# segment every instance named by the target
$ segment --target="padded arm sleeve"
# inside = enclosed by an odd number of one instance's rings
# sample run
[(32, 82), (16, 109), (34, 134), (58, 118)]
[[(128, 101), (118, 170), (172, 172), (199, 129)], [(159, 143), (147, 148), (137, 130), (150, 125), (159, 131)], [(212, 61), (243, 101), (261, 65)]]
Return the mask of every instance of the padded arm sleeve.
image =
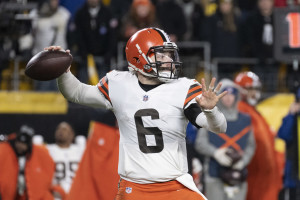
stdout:
[(201, 127), (205, 128), (210, 131), (216, 133), (225, 133), (227, 128), (227, 122), (225, 116), (219, 110), (216, 106), (211, 110), (204, 110), (197, 116), (196, 121), (197, 125)]
[(192, 103), (189, 107), (184, 110), (184, 113), (187, 118), (195, 127), (200, 128), (201, 128), (196, 122), (197, 117), (202, 111), (200, 107), (199, 107), (197, 103)]
[(105, 98), (104, 96), (99, 90), (96, 85), (94, 86), (85, 84), (80, 82), (71, 72), (67, 72), (60, 76), (57, 80), (57, 84), (60, 91), (65, 98), (70, 101), (76, 103), (97, 108), (107, 108), (109, 103)]

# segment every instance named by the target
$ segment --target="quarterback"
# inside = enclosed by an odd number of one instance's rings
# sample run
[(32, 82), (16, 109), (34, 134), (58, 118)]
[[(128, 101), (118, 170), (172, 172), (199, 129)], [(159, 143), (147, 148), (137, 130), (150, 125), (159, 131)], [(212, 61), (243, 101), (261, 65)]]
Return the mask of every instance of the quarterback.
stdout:
[[(182, 64), (179, 59), (177, 45), (170, 41), (169, 37), (163, 30), (156, 28), (146, 28), (135, 33), (128, 41), (125, 50), (128, 63), (129, 71), (111, 71), (94, 86), (81, 83), (69, 70), (57, 79), (59, 89), (66, 99), (73, 102), (94, 107), (112, 109), (117, 119), (120, 131), (118, 172), (121, 178), (116, 200), (185, 199), (202, 200), (207, 199), (198, 190), (188, 172), (185, 136), (188, 121), (199, 127), (205, 128), (212, 132), (217, 133), (225, 132), (227, 125), (225, 117), (215, 105), (227, 92), (216, 95), (221, 86), (221, 82), (214, 88), (216, 79), (214, 77), (207, 88), (203, 78), (200, 85), (196, 80), (179, 77), (181, 72)], [(50, 51), (61, 50), (60, 46), (52, 46), (44, 49)]]

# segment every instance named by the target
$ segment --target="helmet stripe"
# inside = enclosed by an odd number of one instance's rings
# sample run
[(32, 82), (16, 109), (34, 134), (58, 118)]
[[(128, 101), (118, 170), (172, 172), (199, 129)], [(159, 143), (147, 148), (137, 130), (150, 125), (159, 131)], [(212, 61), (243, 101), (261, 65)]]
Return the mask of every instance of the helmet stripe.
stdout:
[(155, 30), (159, 33), (162, 38), (164, 42), (170, 42), (169, 37), (163, 30), (156, 28), (152, 28)]

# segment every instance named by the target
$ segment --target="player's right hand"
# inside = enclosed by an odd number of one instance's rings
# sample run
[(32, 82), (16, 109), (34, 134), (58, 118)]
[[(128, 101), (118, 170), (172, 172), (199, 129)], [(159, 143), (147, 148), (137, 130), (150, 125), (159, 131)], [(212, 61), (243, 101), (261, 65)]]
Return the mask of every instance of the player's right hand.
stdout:
[[(48, 46), (50, 47), (45, 47), (44, 50), (51, 51), (64, 51), (70, 55), (70, 50), (66, 49), (68, 50), (64, 50), (61, 46)], [(67, 72), (69, 72), (71, 67), (71, 64), (66, 71)]]

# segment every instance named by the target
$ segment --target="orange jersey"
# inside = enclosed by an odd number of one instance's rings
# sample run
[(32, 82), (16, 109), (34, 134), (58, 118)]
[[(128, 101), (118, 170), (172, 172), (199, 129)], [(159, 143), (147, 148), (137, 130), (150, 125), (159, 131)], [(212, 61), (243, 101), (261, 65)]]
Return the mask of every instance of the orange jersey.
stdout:
[(101, 123), (95, 122), (89, 139), (84, 153), (75, 177), (70, 191), (68, 195), (67, 199), (72, 200), (80, 200), (84, 199), (95, 200), (113, 200), (116, 196), (119, 177), (117, 170), (118, 166), (118, 156), (119, 146), (118, 148), (119, 136), (118, 129)]
[[(53, 198), (51, 191), (51, 184), (54, 172), (54, 163), (49, 154), (46, 148), (42, 146), (33, 145), (32, 153), (29, 159), (27, 159), (25, 169), (26, 191), (29, 199), (36, 200), (42, 199), (45, 200), (52, 200)], [(1, 174), (0, 179), (0, 193), (3, 200), (10, 200), (15, 199), (17, 193), (16, 188), (17, 190), (18, 166), (18, 162), (17, 157), (13, 149), (9, 143), (5, 142), (0, 144), (0, 170)]]
[(256, 143), (256, 150), (254, 155), (248, 167), (248, 187), (247, 200), (257, 200), (255, 199), (266, 200), (277, 199), (280, 188), (281, 183), (280, 176), (278, 172), (278, 168), (276, 160), (276, 154), (274, 144), (274, 135), (271, 130), (265, 119), (255, 110), (255, 108), (244, 102), (240, 102), (238, 106), (239, 110), (246, 113), (250, 115), (252, 122), (254, 135)]

